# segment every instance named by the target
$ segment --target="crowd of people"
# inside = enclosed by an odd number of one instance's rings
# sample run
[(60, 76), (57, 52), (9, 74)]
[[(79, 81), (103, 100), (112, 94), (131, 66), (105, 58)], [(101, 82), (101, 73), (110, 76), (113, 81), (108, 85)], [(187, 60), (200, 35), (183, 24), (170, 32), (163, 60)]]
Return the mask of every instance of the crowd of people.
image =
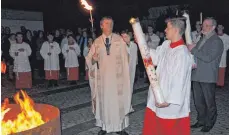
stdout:
[[(94, 32), (88, 37), (88, 30), (79, 28), (75, 37), (71, 30), (56, 30), (52, 32), (45, 33), (41, 31), (35, 32), (33, 37), (31, 32), (22, 27), (21, 31), (13, 35), (8, 27), (2, 28), (2, 55), (3, 59), (9, 66), (9, 79), (16, 79), (16, 89), (30, 89), (32, 86), (32, 80), (35, 70), (38, 70), (40, 78), (44, 76), (48, 83), (48, 87), (58, 86), (57, 82), (62, 71), (66, 73), (66, 78), (71, 84), (75, 84), (79, 79), (81, 74), (85, 80), (89, 80), (91, 89), (92, 109), (96, 119), (96, 126), (101, 127), (98, 135), (104, 135), (110, 132), (115, 132), (121, 135), (129, 135), (124, 129), (129, 126), (129, 114), (134, 111), (131, 104), (134, 82), (138, 75), (136, 71), (137, 66), (140, 72), (139, 77), (144, 76), (145, 70), (144, 64), (139, 52), (137, 37), (135, 40), (133, 32), (125, 30), (120, 33), (113, 33), (113, 19), (109, 17), (104, 17), (100, 22), (102, 33), (98, 38)], [(167, 25), (165, 33), (159, 32), (154, 33), (154, 28), (150, 25), (144, 35), (151, 58), (153, 63), (156, 67), (156, 71), (158, 82), (165, 99), (164, 103), (159, 103), (156, 97), (151, 85), (149, 91), (143, 129), (143, 135), (166, 135), (171, 134), (176, 135), (180, 134), (185, 135), (190, 135), (190, 128), (198, 128), (202, 127), (201, 132), (209, 132), (213, 127), (217, 118), (217, 109), (215, 99), (215, 91), (216, 85), (223, 87), (226, 64), (226, 55), (229, 48), (229, 36), (223, 32), (224, 28), (221, 24), (217, 24), (216, 20), (212, 18), (207, 18), (202, 22), (196, 22), (196, 31), (192, 31), (192, 44), (186, 44), (182, 37), (185, 31), (185, 22), (179, 18), (171, 18), (166, 21)], [(197, 121), (194, 125), (190, 126), (190, 103), (191, 81), (193, 85), (194, 101), (198, 114)], [(10, 72), (14, 71), (14, 75)], [(152, 82), (156, 80), (149, 80)]]
[[(77, 80), (88, 80), (88, 74), (86, 74), (85, 59), (90, 47), (97, 36), (96, 35), (96, 30), (92, 33), (90, 29), (84, 28), (78, 28), (76, 32), (74, 32), (69, 29), (58, 29), (52, 32), (36, 31), (32, 32), (25, 27), (21, 25), (21, 31), (16, 33), (11, 33), (10, 27), (2, 27), (1, 35), (2, 53), (2, 59), (7, 65), (7, 72), (5, 76), (12, 82), (19, 76), (18, 72), (21, 72), (19, 68), (16, 68), (15, 63), (16, 65), (20, 64), (16, 62), (15, 57), (9, 53), (13, 51), (11, 47), (18, 43), (19, 38), (21, 42), (30, 46), (31, 52), (28, 57), (29, 59), (28, 63), (30, 66), (30, 68), (26, 70), (31, 70), (31, 74), (32, 80), (39, 79), (46, 79), (50, 80), (50, 77), (47, 78), (47, 71), (49, 71), (52, 75), (51, 70), (59, 70), (58, 74), (56, 75), (55, 79), (51, 79), (51, 83), (48, 83), (48, 87), (54, 86), (58, 86), (57, 80), (60, 78), (66, 78), (70, 81), (70, 84), (76, 84)], [(165, 36), (163, 32), (156, 32), (156, 34), (153, 33), (153, 27), (148, 25), (148, 32), (147, 41), (154, 42), (154, 48), (160, 44), (165, 40)], [(49, 60), (45, 60), (45, 57), (42, 52), (48, 51), (48, 44), (53, 42), (55, 47), (59, 46), (60, 52), (54, 57)], [(143, 63), (140, 58), (138, 61), (137, 71), (135, 81), (139, 78), (145, 78), (145, 69)], [(77, 54), (66, 53), (66, 49), (68, 52), (68, 43), (73, 44), (74, 48), (78, 51)], [(133, 35), (132, 31), (128, 30), (124, 30), (116, 33), (120, 35), (121, 33), (126, 32), (130, 36), (130, 40), (133, 41)], [(76, 74), (77, 78), (68, 77), (68, 75), (73, 75), (72, 72)], [(56, 64), (56, 67), (48, 67), (52, 64)], [(138, 57), (141, 58), (140, 52), (138, 50)], [(60, 58), (55, 63), (54, 62), (56, 58)], [(79, 67), (76, 69), (72, 69), (72, 67)], [(145, 82), (148, 82), (147, 78)]]

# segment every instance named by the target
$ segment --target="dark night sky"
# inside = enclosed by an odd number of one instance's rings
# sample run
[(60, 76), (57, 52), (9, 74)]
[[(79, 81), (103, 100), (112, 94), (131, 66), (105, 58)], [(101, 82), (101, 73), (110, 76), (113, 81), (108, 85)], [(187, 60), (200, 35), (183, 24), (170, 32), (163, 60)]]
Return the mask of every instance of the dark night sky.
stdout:
[[(112, 16), (115, 21), (116, 25), (126, 27), (128, 26), (128, 21), (131, 16), (138, 16), (140, 17), (148, 15), (148, 9), (151, 7), (163, 6), (172, 5), (186, 4), (190, 4), (193, 15), (197, 17), (199, 12), (202, 11), (205, 15), (209, 16), (213, 16), (220, 20), (228, 21), (224, 24), (229, 24), (228, 20), (223, 18), (229, 18), (229, 0), (217, 0), (219, 1), (213, 0), (86, 0), (90, 3), (91, 2), (94, 8), (93, 15), (95, 19), (97, 27), (99, 25), (99, 21), (102, 16), (107, 15)], [(60, 27), (75, 29), (78, 25), (86, 27), (90, 25), (88, 21), (89, 17), (89, 13), (84, 9), (83, 9), (79, 3), (79, 0), (2, 0), (2, 8), (17, 9), (21, 10), (42, 11), (44, 15), (44, 23), (45, 29), (51, 30)]]

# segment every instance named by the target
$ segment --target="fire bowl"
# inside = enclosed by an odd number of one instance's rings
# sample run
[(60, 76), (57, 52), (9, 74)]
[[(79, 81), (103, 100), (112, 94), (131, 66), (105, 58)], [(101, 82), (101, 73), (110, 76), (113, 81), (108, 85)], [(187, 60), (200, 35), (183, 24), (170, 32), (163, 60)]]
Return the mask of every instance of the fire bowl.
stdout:
[[(40, 113), (45, 123), (37, 127), (24, 131), (12, 134), (10, 135), (61, 135), (60, 117), (60, 113), (59, 109), (53, 106), (46, 104), (35, 104), (34, 107), (35, 110)], [(18, 114), (21, 112), (20, 107), (18, 104), (8, 104), (7, 107), (12, 109), (7, 113), (5, 114), (4, 121), (16, 119)]]

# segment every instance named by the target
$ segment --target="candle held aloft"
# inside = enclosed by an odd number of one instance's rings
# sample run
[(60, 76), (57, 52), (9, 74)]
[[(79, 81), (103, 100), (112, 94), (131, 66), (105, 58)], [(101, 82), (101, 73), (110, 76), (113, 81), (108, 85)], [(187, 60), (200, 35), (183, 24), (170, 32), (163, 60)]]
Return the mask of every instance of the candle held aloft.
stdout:
[(186, 13), (183, 14), (183, 15), (186, 19), (186, 26), (185, 35), (186, 43), (187, 45), (191, 45), (192, 44), (191, 31), (191, 27), (189, 15)]
[[(193, 43), (191, 36), (191, 25), (189, 15), (186, 13), (183, 14), (183, 15), (186, 19), (186, 27), (185, 34), (186, 44), (188, 45), (192, 45)], [(193, 68), (195, 64), (196, 66), (196, 63), (193, 55), (191, 54), (193, 66)]]
[(161, 89), (159, 85), (158, 79), (156, 74), (156, 70), (155, 69), (151, 58), (149, 53), (149, 49), (148, 49), (147, 45), (142, 28), (138, 19), (131, 18), (130, 20), (130, 24), (131, 22), (135, 37), (137, 40), (137, 41), (141, 54), (148, 77), (153, 91), (156, 102), (160, 104), (165, 102)]

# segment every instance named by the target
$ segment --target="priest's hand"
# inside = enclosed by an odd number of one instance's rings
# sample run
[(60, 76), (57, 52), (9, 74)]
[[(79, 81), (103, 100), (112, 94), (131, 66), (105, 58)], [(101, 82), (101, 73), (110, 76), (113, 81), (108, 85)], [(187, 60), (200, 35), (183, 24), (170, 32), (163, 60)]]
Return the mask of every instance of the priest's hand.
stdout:
[(93, 56), (93, 60), (97, 62), (98, 60), (98, 54), (95, 52)]
[(51, 54), (49, 51), (48, 55), (50, 56)]
[(160, 108), (164, 108), (169, 106), (170, 104), (165, 102), (161, 104), (157, 103), (156, 102), (156, 107)]

